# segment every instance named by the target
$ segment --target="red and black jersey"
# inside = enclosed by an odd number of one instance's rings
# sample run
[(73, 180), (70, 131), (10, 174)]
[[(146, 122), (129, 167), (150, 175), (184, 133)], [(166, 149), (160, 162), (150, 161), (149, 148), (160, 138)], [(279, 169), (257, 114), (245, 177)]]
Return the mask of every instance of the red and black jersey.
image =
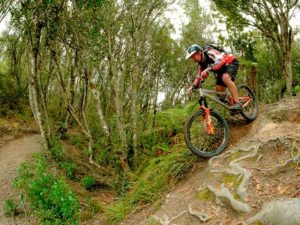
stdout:
[(194, 86), (197, 87), (201, 79), (201, 75), (202, 71), (210, 67), (213, 72), (216, 72), (223, 66), (229, 65), (232, 61), (236, 60), (237, 58), (236, 56), (232, 54), (228, 54), (224, 52), (219, 51), (216, 49), (212, 48), (208, 48), (203, 51), (204, 55), (204, 61), (199, 63), (198, 66), (198, 76), (194, 82)]

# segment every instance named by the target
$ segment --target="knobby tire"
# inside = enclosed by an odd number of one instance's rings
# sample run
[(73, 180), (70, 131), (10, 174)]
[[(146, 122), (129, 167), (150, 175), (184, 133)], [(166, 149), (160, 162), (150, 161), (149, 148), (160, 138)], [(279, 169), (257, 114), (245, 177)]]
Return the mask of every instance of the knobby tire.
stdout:
[(216, 112), (211, 110), (210, 115), (215, 129), (214, 134), (208, 134), (205, 130), (205, 126), (202, 121), (203, 116), (205, 112), (201, 109), (193, 114), (186, 123), (184, 131), (185, 135), (185, 141), (190, 150), (195, 154), (200, 157), (205, 158), (209, 158), (218, 155), (225, 150), (228, 143), (229, 133), (229, 129), (226, 121), (221, 115)]
[[(244, 85), (238, 85), (237, 88), (239, 97), (240, 96), (249, 96), (252, 100), (252, 102), (246, 107), (242, 109), (241, 114), (243, 117), (249, 121), (252, 121), (256, 119), (258, 112), (258, 106), (256, 98), (254, 93), (248, 86)], [(242, 103), (243, 105), (243, 102)]]

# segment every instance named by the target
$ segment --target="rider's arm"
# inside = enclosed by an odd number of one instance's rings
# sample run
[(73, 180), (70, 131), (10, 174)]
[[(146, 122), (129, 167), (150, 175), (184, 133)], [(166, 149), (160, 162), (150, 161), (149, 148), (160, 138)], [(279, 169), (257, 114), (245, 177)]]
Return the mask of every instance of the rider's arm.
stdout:
[[(194, 81), (192, 85), (193, 89), (199, 88), (198, 87), (201, 80), (204, 80), (204, 78), (207, 78), (208, 73), (211, 69), (210, 67), (209, 67), (204, 70), (203, 69), (200, 65), (198, 65), (198, 69), (199, 71), (198, 75)], [(205, 70), (207, 72), (205, 72), (207, 75), (204, 76), (203, 74)]]
[(235, 55), (231, 54), (224, 53), (214, 49), (210, 49), (212, 50), (208, 50), (207, 53), (208, 57), (215, 63), (210, 64), (210, 68), (211, 67), (213, 71), (215, 71), (222, 67), (225, 64), (229, 64), (234, 60), (238, 58)]
[(225, 64), (225, 62), (226, 62), (224, 57), (225, 53), (220, 52), (214, 49), (210, 49), (212, 50), (208, 50), (207, 53), (208, 57), (214, 61), (214, 63), (210, 65), (213, 71), (216, 71), (217, 70)]

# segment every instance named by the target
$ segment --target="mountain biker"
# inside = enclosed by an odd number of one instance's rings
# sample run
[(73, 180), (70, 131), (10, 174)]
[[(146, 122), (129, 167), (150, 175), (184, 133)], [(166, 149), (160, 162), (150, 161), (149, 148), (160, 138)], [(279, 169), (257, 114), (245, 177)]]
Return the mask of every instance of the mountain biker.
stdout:
[(194, 89), (198, 88), (200, 81), (208, 77), (209, 72), (212, 71), (216, 74), (216, 85), (215, 90), (219, 92), (223, 92), (226, 86), (228, 87), (235, 102), (231, 109), (237, 110), (241, 110), (242, 108), (238, 100), (238, 95), (236, 86), (234, 82), (239, 67), (239, 63), (235, 55), (225, 53), (211, 47), (203, 48), (196, 44), (192, 44), (187, 50), (186, 55), (186, 59), (191, 58), (194, 62), (198, 64), (199, 73), (197, 77), (193, 83), (191, 87), (188, 88), (189, 95)]

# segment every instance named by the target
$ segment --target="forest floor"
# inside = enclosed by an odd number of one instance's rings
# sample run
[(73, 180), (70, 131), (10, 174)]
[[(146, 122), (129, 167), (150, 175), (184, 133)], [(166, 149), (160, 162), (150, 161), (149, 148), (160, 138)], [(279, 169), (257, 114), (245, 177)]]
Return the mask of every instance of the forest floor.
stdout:
[[(202, 224), (213, 225), (235, 225), (242, 224), (262, 209), (263, 203), (280, 198), (300, 198), (300, 162), (296, 160), (300, 145), (300, 97), (284, 99), (277, 103), (266, 105), (260, 109), (258, 118), (251, 123), (246, 123), (239, 117), (230, 119), (230, 144), (223, 154), (208, 160), (203, 160), (196, 163), (192, 171), (166, 195), (162, 205), (158, 208), (146, 208), (128, 217), (122, 224), (127, 225), (157, 224), (166, 225), (194, 225), (201, 223), (200, 219), (207, 221)], [(14, 124), (15, 122), (0, 120), (0, 225), (19, 224), (35, 224), (30, 218), (18, 217), (14, 219), (3, 216), (3, 205), (5, 200), (16, 194), (11, 185), (17, 174), (17, 170), (21, 163), (29, 159), (33, 152), (41, 150), (40, 139), (35, 129), (28, 126), (24, 129), (24, 124)], [(98, 224), (95, 220), (93, 224)]]

